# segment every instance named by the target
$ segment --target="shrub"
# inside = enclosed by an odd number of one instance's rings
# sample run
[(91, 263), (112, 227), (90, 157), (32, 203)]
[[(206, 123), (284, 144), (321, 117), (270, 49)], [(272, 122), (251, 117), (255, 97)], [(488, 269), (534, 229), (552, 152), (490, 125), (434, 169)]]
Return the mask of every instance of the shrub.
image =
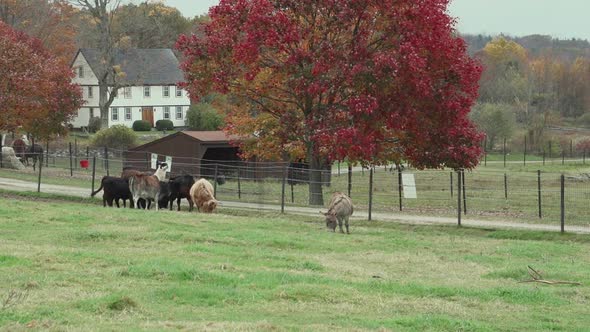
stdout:
[(93, 117), (89, 119), (88, 127), (88, 131), (91, 133), (95, 133), (99, 131), (100, 130), (102, 125), (102, 121), (100, 117)]
[(194, 105), (192, 105), (187, 113), (186, 124), (191, 130), (197, 130), (208, 131), (217, 130), (221, 129), (224, 125), (223, 117), (215, 110), (211, 104), (205, 103), (201, 103)]
[(173, 122), (170, 120), (158, 120), (156, 123), (156, 129), (159, 131), (169, 130), (173, 130), (174, 128)]
[(115, 125), (110, 128), (101, 130), (96, 133), (92, 138), (90, 144), (93, 147), (107, 147), (117, 149), (126, 149), (133, 146), (137, 144), (138, 139), (137, 135), (133, 130), (129, 128), (124, 125)]
[(143, 120), (137, 120), (133, 123), (132, 127), (134, 131), (151, 131), (151, 129), (152, 127), (150, 122)]
[(586, 127), (590, 127), (590, 113), (585, 113), (587, 114), (584, 114), (578, 118), (578, 123)]

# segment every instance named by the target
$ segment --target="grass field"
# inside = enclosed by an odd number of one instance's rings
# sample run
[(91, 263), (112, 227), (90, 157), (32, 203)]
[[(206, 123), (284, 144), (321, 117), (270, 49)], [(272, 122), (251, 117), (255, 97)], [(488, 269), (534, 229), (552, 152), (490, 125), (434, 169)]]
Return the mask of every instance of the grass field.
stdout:
[[(304, 330), (312, 331), (353, 330), (434, 331), (497, 331), (586, 330), (590, 323), (587, 309), (590, 298), (590, 240), (589, 236), (426, 226), (414, 226), (374, 222), (353, 222), (350, 236), (327, 232), (319, 218), (222, 210), (215, 215), (111, 209), (89, 204), (11, 195), (4, 193), (0, 205), (0, 325), (3, 329), (82, 330)], [(541, 271), (546, 279), (582, 282), (581, 286), (518, 283), (529, 278), (526, 271), (527, 264)]]

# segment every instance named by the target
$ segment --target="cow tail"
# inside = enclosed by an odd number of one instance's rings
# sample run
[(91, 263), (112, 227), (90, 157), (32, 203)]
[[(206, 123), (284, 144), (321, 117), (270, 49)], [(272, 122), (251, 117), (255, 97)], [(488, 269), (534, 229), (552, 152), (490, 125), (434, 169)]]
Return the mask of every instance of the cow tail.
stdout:
[(91, 193), (91, 197), (93, 197), (99, 192), (103, 189), (104, 176), (102, 180), (101, 179), (101, 184), (99, 188), (95, 191)]

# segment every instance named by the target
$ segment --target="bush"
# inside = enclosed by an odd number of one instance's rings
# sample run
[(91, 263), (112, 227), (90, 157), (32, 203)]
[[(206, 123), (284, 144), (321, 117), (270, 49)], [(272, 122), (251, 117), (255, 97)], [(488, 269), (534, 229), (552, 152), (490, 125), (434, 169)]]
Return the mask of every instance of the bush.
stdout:
[(88, 127), (88, 131), (91, 133), (95, 133), (99, 131), (100, 130), (102, 125), (102, 121), (100, 117), (93, 117), (89, 119)]
[(585, 113), (587, 114), (584, 114), (578, 118), (578, 123), (586, 127), (590, 127), (590, 113)]
[(156, 129), (159, 131), (169, 130), (173, 130), (174, 128), (173, 122), (170, 120), (158, 120), (156, 123)]
[(137, 145), (138, 138), (136, 133), (131, 129), (123, 125), (115, 125), (110, 128), (101, 130), (96, 133), (91, 139), (90, 144), (93, 147), (107, 147), (117, 149), (126, 149), (133, 146)]
[(217, 130), (221, 129), (224, 125), (223, 117), (215, 110), (211, 104), (205, 103), (200, 103), (195, 105), (192, 105), (187, 113), (186, 124), (191, 130), (210, 131)]
[(132, 127), (134, 131), (151, 131), (151, 129), (152, 127), (150, 122), (143, 120), (137, 120), (133, 123)]

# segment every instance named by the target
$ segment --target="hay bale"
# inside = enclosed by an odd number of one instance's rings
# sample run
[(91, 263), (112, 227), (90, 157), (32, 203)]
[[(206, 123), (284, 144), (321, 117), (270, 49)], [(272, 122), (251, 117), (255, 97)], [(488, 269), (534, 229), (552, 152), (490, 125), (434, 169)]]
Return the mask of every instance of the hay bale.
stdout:
[(2, 147), (2, 160), (3, 168), (10, 168), (14, 169), (21, 170), (25, 169), (25, 167), (22, 163), (16, 156), (13, 148), (9, 147)]

